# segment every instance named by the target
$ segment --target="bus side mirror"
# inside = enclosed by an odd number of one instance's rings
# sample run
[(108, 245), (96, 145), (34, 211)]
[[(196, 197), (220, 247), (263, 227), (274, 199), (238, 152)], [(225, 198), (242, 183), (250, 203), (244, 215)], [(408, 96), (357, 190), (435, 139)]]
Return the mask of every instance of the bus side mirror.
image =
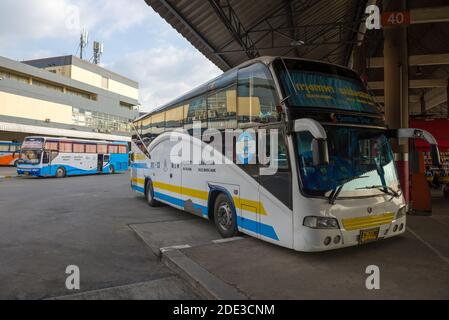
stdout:
[(312, 152), (313, 161), (313, 165), (316, 166), (327, 165), (329, 162), (329, 157), (327, 140), (327, 136), (326, 132), (324, 128), (320, 123), (315, 120), (306, 118), (295, 120), (294, 125), (294, 132), (309, 132), (313, 137), (311, 148)]
[(314, 138), (312, 142), (312, 149), (313, 165), (316, 166), (320, 166), (329, 164), (329, 156), (328, 149), (327, 140), (323, 139), (316, 139)]
[(400, 139), (398, 138), (418, 139), (422, 139), (426, 141), (430, 144), (430, 152), (432, 159), (432, 165), (435, 167), (441, 167), (441, 160), (439, 151), (437, 141), (428, 131), (422, 129), (410, 128), (400, 128), (402, 129), (390, 130), (387, 131), (387, 138), (393, 138)]

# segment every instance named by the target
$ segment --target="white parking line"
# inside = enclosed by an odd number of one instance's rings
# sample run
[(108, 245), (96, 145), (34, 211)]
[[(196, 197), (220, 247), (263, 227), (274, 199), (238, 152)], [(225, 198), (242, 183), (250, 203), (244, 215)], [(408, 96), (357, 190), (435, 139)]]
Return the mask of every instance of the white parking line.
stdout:
[(449, 265), (449, 258), (448, 258), (442, 254), (439, 250), (434, 247), (429, 243), (422, 238), (414, 231), (408, 226), (407, 225), (407, 230), (420, 241), (437, 255), (447, 264)]
[(212, 240), (213, 243), (223, 243), (239, 240), (245, 239), (242, 237), (239, 236), (235, 237), (227, 238)]
[(160, 252), (163, 253), (169, 251), (178, 249), (182, 249), (191, 248), (191, 246), (187, 244), (183, 244), (185, 245), (177, 245), (171, 246), (160, 248)]

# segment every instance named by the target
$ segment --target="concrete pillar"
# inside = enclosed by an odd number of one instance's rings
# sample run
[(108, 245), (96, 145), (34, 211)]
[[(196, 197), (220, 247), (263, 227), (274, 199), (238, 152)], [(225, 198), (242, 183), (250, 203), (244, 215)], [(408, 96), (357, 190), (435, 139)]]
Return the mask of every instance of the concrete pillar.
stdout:
[[(407, 33), (406, 27), (391, 27), (383, 29), (384, 35), (384, 65), (385, 117), (387, 125), (390, 129), (405, 128), (409, 127), (408, 89), (409, 89), (408, 66)], [(409, 174), (408, 151), (408, 141), (396, 141), (392, 140), (392, 145), (397, 167), (402, 190), (406, 201), (409, 202)], [(383, 5), (384, 11), (402, 11), (406, 9), (406, 0), (384, 0)]]
[(425, 115), (426, 113), (426, 103), (425, 98), (423, 93), (420, 98), (420, 99), (421, 115)]
[(447, 93), (447, 97), (446, 101), (447, 107), (447, 117), (449, 120), (449, 78), (448, 78)]

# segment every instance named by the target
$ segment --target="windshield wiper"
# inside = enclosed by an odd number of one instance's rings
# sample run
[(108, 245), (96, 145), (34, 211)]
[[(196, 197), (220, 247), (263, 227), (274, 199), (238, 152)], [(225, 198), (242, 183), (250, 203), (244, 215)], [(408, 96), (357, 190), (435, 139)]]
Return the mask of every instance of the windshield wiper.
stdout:
[(334, 189), (329, 196), (329, 203), (331, 204), (335, 204), (335, 201), (340, 193), (344, 185), (349, 182), (354, 180), (363, 178), (367, 178), (369, 176), (357, 176), (359, 177), (355, 177), (347, 178), (339, 180), (340, 183), (341, 181), (341, 185)]
[(401, 196), (400, 192), (395, 190), (391, 187), (382, 185), (371, 185), (373, 186), (368, 186), (357, 188), (358, 189), (376, 189), (386, 194), (390, 195), (395, 198), (397, 198)]

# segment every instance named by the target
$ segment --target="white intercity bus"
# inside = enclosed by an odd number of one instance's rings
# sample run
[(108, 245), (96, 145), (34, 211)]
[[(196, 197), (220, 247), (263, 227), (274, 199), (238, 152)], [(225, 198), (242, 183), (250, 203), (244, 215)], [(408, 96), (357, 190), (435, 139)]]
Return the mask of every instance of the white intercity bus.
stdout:
[(408, 138), (424, 138), (431, 144), (436, 166), (439, 158), (435, 139), (426, 131), (415, 129), (387, 130), (383, 117), (373, 99), (356, 73), (344, 67), (310, 60), (275, 57), (263, 57), (248, 61), (135, 121), (132, 146), (131, 189), (143, 194), (151, 207), (163, 203), (213, 221), (222, 237), (232, 237), (240, 232), (279, 245), (301, 251), (321, 251), (361, 244), (402, 234), (406, 227), (406, 204), (402, 194), (389, 139)]

